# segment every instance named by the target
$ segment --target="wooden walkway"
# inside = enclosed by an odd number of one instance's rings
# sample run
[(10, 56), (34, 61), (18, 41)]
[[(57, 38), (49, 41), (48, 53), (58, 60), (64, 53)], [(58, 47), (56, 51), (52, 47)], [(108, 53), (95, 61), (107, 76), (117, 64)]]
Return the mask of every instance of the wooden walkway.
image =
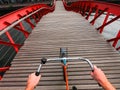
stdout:
[[(111, 83), (118, 89), (116, 90), (120, 90), (120, 54), (113, 49), (105, 40), (94, 28), (94, 27), (90, 25), (88, 21), (84, 19), (81, 15), (73, 12), (69, 12), (65, 11), (64, 6), (63, 8), (62, 2), (58, 1), (57, 0), (56, 9), (54, 12), (47, 15), (43, 17), (27, 40), (26, 40), (24, 45), (19, 52), (12, 63), (12, 66), (9, 71), (8, 70), (4, 77), (0, 83), (0, 90), (24, 90), (26, 83), (27, 78), (29, 74), (36, 71), (40, 62), (40, 58), (43, 57), (59, 57), (59, 48), (62, 47), (67, 47), (69, 52), (68, 55), (69, 57), (74, 56), (78, 56), (90, 59), (92, 63), (103, 69)], [(103, 90), (102, 88), (98, 86), (96, 82), (91, 78), (90, 74), (90, 70), (89, 66), (85, 63), (77, 61), (70, 61), (68, 66), (68, 70), (69, 80), (70, 90), (73, 85), (77, 86), (79, 90)], [(65, 83), (63, 80), (62, 72), (61, 63), (57, 62), (48, 62), (47, 64), (42, 67), (42, 71), (41, 72), (42, 76), (41, 80), (39, 84), (36, 88), (35, 90), (65, 90)]]

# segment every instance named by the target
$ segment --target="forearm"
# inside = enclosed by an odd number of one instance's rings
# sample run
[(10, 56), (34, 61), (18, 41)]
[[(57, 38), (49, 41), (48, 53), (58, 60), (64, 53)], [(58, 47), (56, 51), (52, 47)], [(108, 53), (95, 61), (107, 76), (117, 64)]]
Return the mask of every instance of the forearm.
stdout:
[(26, 86), (25, 90), (34, 90), (34, 87), (32, 86)]
[(107, 82), (101, 83), (100, 82), (101, 86), (105, 89), (103, 90), (116, 90), (114, 86), (108, 81)]
[(103, 90), (116, 90), (114, 86), (110, 83), (103, 71), (99, 68), (98, 69), (95, 65), (94, 68), (94, 72), (91, 72), (91, 76), (105, 89)]

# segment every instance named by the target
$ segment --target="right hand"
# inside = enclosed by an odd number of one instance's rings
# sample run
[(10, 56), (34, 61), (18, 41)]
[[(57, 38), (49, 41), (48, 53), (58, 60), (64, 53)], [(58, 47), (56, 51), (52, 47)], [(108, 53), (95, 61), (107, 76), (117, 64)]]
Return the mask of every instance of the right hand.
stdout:
[(34, 90), (34, 89), (37, 85), (38, 84), (41, 77), (41, 75), (37, 76), (36, 77), (35, 73), (31, 73), (28, 78), (27, 83), (26, 89), (24, 90)]
[(96, 67), (98, 66), (94, 66), (94, 72), (91, 72), (91, 75), (98, 83), (103, 84), (106, 82), (108, 82), (108, 80), (103, 71), (99, 68)]
[(95, 71), (91, 72), (91, 76), (105, 89), (103, 90), (116, 90), (114, 86), (109, 82), (103, 71), (99, 68), (96, 67), (98, 66), (94, 66), (94, 70)]

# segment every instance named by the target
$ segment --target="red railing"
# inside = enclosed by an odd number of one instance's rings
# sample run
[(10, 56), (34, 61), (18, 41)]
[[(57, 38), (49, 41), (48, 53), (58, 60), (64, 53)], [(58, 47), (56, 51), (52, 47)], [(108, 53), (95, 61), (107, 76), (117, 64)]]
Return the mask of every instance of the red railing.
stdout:
[[(49, 6), (45, 4), (36, 4), (31, 6), (25, 7), (21, 9), (17, 10), (6, 15), (0, 17), (0, 46), (2, 45), (6, 46), (13, 47), (13, 48), (17, 54), (18, 50), (19, 52), (19, 48), (24, 44), (16, 43), (12, 34), (11, 33), (11, 29), (17, 30), (18, 31), (23, 34), (26, 39), (29, 36), (30, 32), (26, 30), (25, 26), (24, 26), (23, 22), (24, 20), (27, 24), (28, 25), (33, 29), (37, 23), (38, 23), (42, 16), (50, 12), (54, 11), (55, 7), (55, 0), (54, 1), (52, 6)], [(2, 66), (0, 65), (0, 73), (4, 72), (10, 68), (9, 66)], [(4, 38), (2, 38), (2, 37), (2, 35), (4, 35), (4, 37), (8, 38), (4, 40)], [(34, 24), (32, 21), (33, 19), (35, 22)], [(0, 80), (2, 76), (0, 74)], [(1, 58), (0, 60), (1, 62), (2, 61)], [(17, 35), (16, 39), (18, 37)], [(0, 64), (2, 63), (0, 62)], [(7, 54), (7, 51), (6, 52)]]
[[(6, 67), (4, 67), (0, 68), (0, 72), (2, 73), (3, 71), (3, 73), (7, 71), (8, 69), (9, 71), (10, 66)], [(0, 75), (0, 81), (2, 79), (2, 75)]]
[[(4, 32), (6, 34), (10, 41), (11, 42), (5, 42), (1, 40), (0, 39), (0, 44), (3, 44), (13, 46), (16, 52), (18, 52), (19, 47), (20, 47), (23, 45), (15, 44), (14, 41), (11, 36), (9, 32), (6, 31), (10, 30), (11, 27), (13, 27), (18, 30), (22, 32), (25, 36), (26, 37), (28, 37), (29, 33), (29, 32), (26, 31), (21, 22), (21, 21), (25, 20), (29, 25), (30, 23), (30, 25), (32, 29), (36, 26), (35, 25), (34, 26), (30, 20), (30, 16), (31, 17), (36, 20), (34, 21), (37, 23), (43, 15), (47, 14), (49, 12), (53, 11), (55, 6), (51, 7), (48, 6), (44, 4), (34, 4), (36, 5), (29, 6), (18, 10), (8, 14), (1, 17), (0, 18), (0, 32), (1, 30), (0, 34), (1, 36)], [(26, 17), (26, 18), (23, 17), (27, 16)]]
[[(72, 2), (74, 3), (66, 2), (69, 0), (63, 0), (63, 2), (65, 9), (69, 11), (73, 11), (79, 13), (83, 16), (88, 20), (89, 20), (90, 16), (90, 15), (94, 13), (94, 16), (90, 22), (93, 26), (96, 23), (97, 19), (103, 15), (104, 13), (105, 17), (101, 25), (95, 28), (98, 30), (99, 30), (100, 33), (103, 33), (104, 32), (104, 28), (107, 26), (108, 26), (112, 23), (113, 23), (119, 19), (120, 17), (120, 5), (113, 4), (109, 3), (102, 2), (92, 1), (82, 1)], [(118, 41), (120, 44), (119, 39), (120, 41), (120, 28), (118, 28), (117, 32), (116, 30), (117, 34), (113, 39), (113, 37), (107, 40), (108, 42), (112, 42), (112, 46), (115, 48), (117, 49), (115, 50), (120, 50), (120, 46), (118, 46)], [(110, 20), (109, 21), (109, 16), (114, 16), (114, 18), (113, 18)]]

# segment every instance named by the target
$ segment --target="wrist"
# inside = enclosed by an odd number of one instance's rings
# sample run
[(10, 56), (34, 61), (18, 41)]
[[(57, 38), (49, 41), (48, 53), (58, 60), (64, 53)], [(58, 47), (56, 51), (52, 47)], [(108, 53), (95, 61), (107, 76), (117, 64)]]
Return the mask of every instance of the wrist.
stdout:
[(112, 84), (108, 81), (107, 81), (100, 83), (101, 85), (104, 89), (105, 90), (116, 90)]
[(34, 86), (28, 85), (27, 86), (25, 90), (34, 90)]

